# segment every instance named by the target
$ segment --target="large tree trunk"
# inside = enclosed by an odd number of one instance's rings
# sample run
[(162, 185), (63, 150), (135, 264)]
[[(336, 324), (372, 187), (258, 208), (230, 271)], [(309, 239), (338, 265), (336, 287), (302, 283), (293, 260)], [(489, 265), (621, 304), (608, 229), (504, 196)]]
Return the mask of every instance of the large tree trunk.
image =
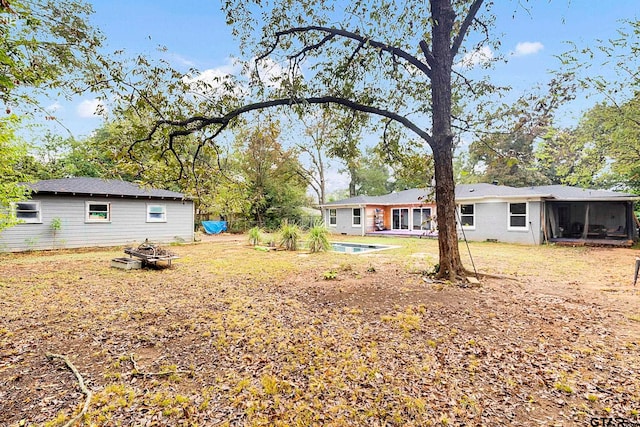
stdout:
[(438, 274), (439, 277), (448, 279), (453, 281), (458, 276), (465, 276), (465, 270), (460, 257), (457, 232), (456, 221), (455, 186), (453, 176), (452, 155), (452, 151), (451, 147), (441, 146), (433, 149), (436, 172), (435, 176), (436, 184), (436, 207), (438, 228), (439, 258), (440, 264)]
[(318, 163), (319, 185), (319, 204), (324, 205), (326, 201), (326, 185), (325, 178), (324, 163), (321, 148), (317, 146), (316, 154), (318, 158)]
[(356, 176), (356, 170), (355, 166), (351, 165), (348, 167), (350, 180), (349, 183), (349, 197), (354, 197), (357, 195), (356, 192), (357, 177)]
[(461, 261), (458, 244), (456, 221), (455, 188), (453, 170), (453, 136), (451, 128), (451, 74), (453, 61), (451, 47), (451, 37), (455, 14), (450, 0), (431, 0), (431, 8), (433, 20), (433, 39), (432, 43), (434, 59), (432, 69), (431, 85), (433, 106), (432, 117), (432, 140), (431, 147), (433, 152), (435, 168), (436, 202), (439, 239), (439, 253), (440, 265), (438, 277), (454, 280), (458, 276), (463, 276), (465, 271)]

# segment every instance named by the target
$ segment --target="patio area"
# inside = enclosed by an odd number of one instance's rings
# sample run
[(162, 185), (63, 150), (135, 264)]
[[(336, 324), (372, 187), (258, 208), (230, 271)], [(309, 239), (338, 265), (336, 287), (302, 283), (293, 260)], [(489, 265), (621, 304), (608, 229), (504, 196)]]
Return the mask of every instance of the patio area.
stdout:
[(404, 237), (432, 238), (437, 239), (438, 237), (438, 231), (416, 230), (381, 230), (379, 231), (372, 231), (365, 234), (371, 236), (381, 236)]

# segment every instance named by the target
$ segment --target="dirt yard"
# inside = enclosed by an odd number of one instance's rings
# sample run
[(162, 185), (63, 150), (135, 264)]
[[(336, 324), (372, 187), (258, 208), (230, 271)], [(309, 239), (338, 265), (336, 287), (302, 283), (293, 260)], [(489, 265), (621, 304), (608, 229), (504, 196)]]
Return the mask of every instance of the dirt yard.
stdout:
[[(381, 239), (401, 248), (363, 255), (254, 250), (243, 236), (216, 236), (194, 245), (169, 247), (180, 256), (169, 269), (124, 271), (110, 267), (110, 259), (123, 256), (122, 248), (90, 251), (63, 251), (0, 255), (0, 426), (63, 426), (83, 410), (87, 397), (70, 367), (76, 368), (91, 396), (84, 416), (74, 425), (323, 426), (497, 426), (640, 425), (640, 285), (632, 287), (636, 249), (532, 247), (485, 243), (472, 244), (470, 250), (482, 284), (477, 288), (434, 282), (422, 274), (437, 262), (437, 241), (414, 239)], [(467, 266), (473, 268), (465, 246), (460, 246)]]

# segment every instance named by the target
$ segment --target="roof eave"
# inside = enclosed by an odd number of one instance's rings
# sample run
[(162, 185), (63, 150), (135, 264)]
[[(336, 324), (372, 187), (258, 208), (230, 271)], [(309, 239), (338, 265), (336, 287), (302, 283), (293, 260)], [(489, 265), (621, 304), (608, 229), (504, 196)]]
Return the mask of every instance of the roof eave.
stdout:
[(549, 194), (550, 195), (544, 194), (546, 195), (500, 195), (490, 196), (488, 195), (472, 197), (455, 197), (456, 202), (461, 201), (475, 201), (491, 199), (518, 199), (537, 200), (541, 200), (547, 198), (553, 198), (553, 196)]
[(588, 202), (592, 201), (594, 202), (598, 201), (611, 202), (618, 201), (616, 202), (629, 201), (640, 201), (640, 196), (632, 196), (630, 197), (613, 197), (591, 198), (554, 198), (552, 197), (550, 201), (567, 202)]
[(186, 197), (170, 196), (141, 195), (114, 194), (106, 193), (73, 192), (69, 191), (32, 190), (32, 192), (36, 194), (49, 195), (63, 195), (75, 197), (107, 197), (105, 198), (114, 197), (122, 198), (143, 199), (166, 200), (192, 200)]

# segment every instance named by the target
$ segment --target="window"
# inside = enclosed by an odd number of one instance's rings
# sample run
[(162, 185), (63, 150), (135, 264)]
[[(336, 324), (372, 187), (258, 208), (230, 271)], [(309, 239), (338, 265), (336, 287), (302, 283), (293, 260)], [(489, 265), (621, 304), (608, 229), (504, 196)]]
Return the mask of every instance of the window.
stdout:
[(509, 203), (509, 220), (508, 229), (527, 229), (527, 203)]
[(41, 216), (40, 201), (30, 201), (28, 202), (18, 202), (14, 204), (14, 210), (16, 219), (24, 223), (41, 223)]
[(352, 211), (352, 225), (355, 226), (360, 226), (362, 223), (361, 219), (361, 215), (362, 211), (361, 208), (354, 208)]
[(468, 229), (475, 229), (475, 204), (464, 204), (460, 206), (460, 219), (462, 227)]
[(167, 222), (166, 205), (147, 204), (147, 217), (146, 222)]
[(85, 222), (110, 222), (111, 218), (110, 219), (111, 204), (102, 202), (90, 202), (85, 202), (86, 209), (86, 213)]
[(329, 225), (332, 226), (336, 226), (337, 224), (337, 210), (335, 209), (329, 209)]

